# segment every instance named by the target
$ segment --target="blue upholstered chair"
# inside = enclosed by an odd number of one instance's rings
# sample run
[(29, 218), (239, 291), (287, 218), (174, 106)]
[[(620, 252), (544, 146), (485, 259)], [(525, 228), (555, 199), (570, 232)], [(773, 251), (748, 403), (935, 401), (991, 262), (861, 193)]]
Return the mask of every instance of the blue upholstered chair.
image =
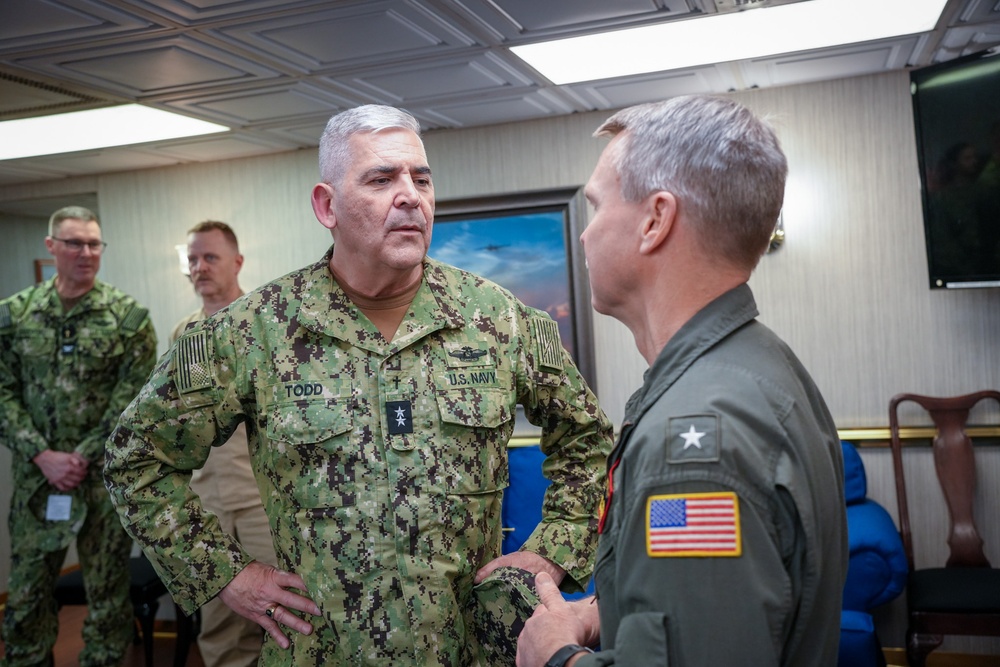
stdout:
[[(545, 458), (538, 445), (514, 446), (508, 449), (508, 455), (510, 474), (510, 483), (504, 494), (502, 506), (502, 520), (504, 534), (501, 553), (511, 553), (521, 547), (541, 520), (544, 493), (550, 482), (542, 473), (542, 463)], [(592, 578), (585, 592), (576, 594), (564, 593), (565, 598), (571, 600), (587, 596), (594, 592), (594, 584)]]
[(894, 599), (905, 589), (908, 566), (899, 532), (885, 508), (867, 497), (867, 483), (864, 464), (852, 443), (842, 442), (844, 462), (849, 552), (849, 567), (843, 595), (843, 610), (841, 616), (841, 643), (838, 662), (838, 667), (865, 667), (885, 664), (881, 646), (876, 635), (871, 610)]

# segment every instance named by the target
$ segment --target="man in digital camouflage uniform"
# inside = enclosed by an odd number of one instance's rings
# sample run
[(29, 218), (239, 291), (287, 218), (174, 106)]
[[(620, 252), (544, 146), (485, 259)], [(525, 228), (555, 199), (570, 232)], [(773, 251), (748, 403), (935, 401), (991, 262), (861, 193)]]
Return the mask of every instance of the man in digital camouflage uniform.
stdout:
[[(112, 438), (105, 478), (124, 523), (153, 559), (177, 601), (189, 613), (216, 595), (239, 613), (260, 623), (267, 632), (261, 664), (467, 666), (509, 663), (518, 627), (515, 611), (530, 606), (532, 574), (545, 571), (568, 590), (580, 590), (591, 574), (596, 522), (612, 428), (559, 341), (556, 323), (491, 282), (426, 258), (434, 212), (434, 190), (416, 119), (397, 109), (371, 105), (333, 116), (319, 145), (321, 182), (313, 188), (313, 207), (319, 221), (332, 232), (334, 247), (317, 263), (259, 288), (184, 334), (124, 415)], [(280, 570), (255, 561), (223, 531), (188, 489), (190, 473), (245, 420), (255, 472), (274, 535)], [(542, 522), (519, 552), (501, 556), (501, 497), (508, 480), (506, 445), (512, 432), (516, 403), (543, 432), (541, 446), (549, 479)]]
[(56, 277), (0, 301), (0, 442), (11, 450), (13, 490), (9, 524), (12, 546), (12, 561), (7, 604), (3, 622), (4, 666), (47, 664), (59, 630), (53, 590), (70, 543), (75, 539), (90, 605), (83, 626), (84, 648), (79, 658), (82, 666), (120, 664), (133, 635), (133, 611), (129, 596), (129, 559), (132, 542), (123, 529), (102, 481), (106, 442), (122, 411), (139, 390), (155, 364), (157, 339), (145, 308), (119, 290), (96, 279), (103, 250), (100, 225), (93, 212), (81, 207), (65, 207), (52, 215), (45, 245), (54, 258)]
[[(203, 468), (193, 472), (191, 486), (201, 499), (206, 509), (218, 517), (222, 528), (240, 542), (252, 557), (272, 565), (276, 560), (269, 524), (254, 477), (248, 447), (246, 427), (241, 423), (228, 442), (214, 450)], [(172, 345), (188, 326), (218, 312), (243, 294), (238, 278), (244, 259), (239, 250), (238, 240), (232, 228), (224, 222), (209, 220), (197, 224), (188, 231), (187, 256), (190, 280), (202, 303), (202, 307), (183, 318), (176, 324), (170, 338)], [(263, 630), (255, 621), (237, 615), (217, 597), (202, 605), (200, 631), (197, 638), (199, 650), (206, 667), (249, 667), (258, 663), (263, 639)]]
[(596, 597), (567, 604), (544, 573), (536, 578), (542, 603), (518, 639), (517, 667), (704, 667), (709, 666), (828, 667), (837, 663), (842, 592), (847, 565), (847, 535), (842, 456), (836, 428), (818, 388), (789, 347), (761, 323), (747, 280), (768, 246), (782, 203), (788, 164), (773, 130), (737, 102), (724, 98), (693, 96), (625, 109), (601, 125), (596, 134), (611, 137), (584, 191), (595, 212), (581, 239), (587, 257), (594, 309), (621, 320), (633, 333), (639, 351), (649, 364), (642, 387), (627, 402), (620, 438), (609, 459), (609, 488), (595, 569)]

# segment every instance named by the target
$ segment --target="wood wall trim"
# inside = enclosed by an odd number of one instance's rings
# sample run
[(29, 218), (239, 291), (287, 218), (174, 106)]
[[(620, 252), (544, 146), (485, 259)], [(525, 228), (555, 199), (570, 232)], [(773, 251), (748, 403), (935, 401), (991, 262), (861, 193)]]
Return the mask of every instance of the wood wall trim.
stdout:
[[(875, 446), (882, 445), (887, 446), (891, 438), (889, 427), (880, 427), (878, 428), (854, 428), (838, 429), (838, 435), (842, 440), (846, 440), (861, 446)], [(900, 440), (931, 440), (936, 434), (936, 428), (930, 427), (916, 427), (900, 428)], [(967, 431), (970, 436), (976, 438), (1000, 438), (1000, 427), (970, 426)]]

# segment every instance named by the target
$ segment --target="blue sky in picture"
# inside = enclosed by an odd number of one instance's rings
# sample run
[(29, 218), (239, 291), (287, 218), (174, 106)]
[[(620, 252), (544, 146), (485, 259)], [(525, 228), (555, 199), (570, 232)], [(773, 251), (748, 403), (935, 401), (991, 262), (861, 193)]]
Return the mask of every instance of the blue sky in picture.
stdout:
[(563, 210), (454, 221), (435, 221), (428, 253), (433, 258), (466, 270), (489, 279), (508, 289), (526, 304), (546, 312), (557, 321), (564, 346), (572, 355), (572, 322), (564, 215)]

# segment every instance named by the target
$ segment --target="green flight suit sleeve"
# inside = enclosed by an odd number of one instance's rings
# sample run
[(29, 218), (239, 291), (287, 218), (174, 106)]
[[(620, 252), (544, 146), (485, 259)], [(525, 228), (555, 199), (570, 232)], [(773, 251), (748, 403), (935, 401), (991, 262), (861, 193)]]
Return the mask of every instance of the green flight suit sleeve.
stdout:
[(545, 557), (562, 567), (568, 574), (561, 587), (570, 593), (584, 590), (592, 574), (597, 541), (598, 509), (604, 493), (606, 460), (613, 443), (613, 427), (560, 341), (556, 323), (541, 313), (527, 309), (524, 325), (529, 334), (525, 351), (522, 402), (529, 421), (543, 429), (540, 447), (546, 458), (543, 464), (543, 473), (551, 482), (544, 496), (542, 520), (521, 548)]
[(235, 350), (228, 334), (229, 322), (213, 318), (186, 332), (162, 359), (143, 388), (125, 410), (108, 443), (104, 479), (125, 528), (144, 549), (177, 603), (188, 615), (215, 596), (253, 559), (233, 538), (224, 532), (214, 514), (205, 511), (199, 498), (190, 490), (191, 471), (204, 465), (213, 446), (227, 441), (243, 419), (241, 404), (234, 394)]
[(120, 330), (123, 342), (124, 354), (118, 367), (118, 380), (112, 392), (106, 409), (101, 418), (90, 432), (83, 437), (76, 450), (91, 462), (102, 463), (105, 455), (105, 447), (108, 436), (114, 428), (123, 410), (136, 395), (147, 379), (156, 362), (157, 337), (147, 310), (133, 304), (124, 314)]
[[(581, 657), (577, 667), (616, 665), (623, 667), (666, 665), (677, 666), (746, 664), (764, 667), (781, 665), (781, 639), (790, 609), (797, 593), (802, 565), (806, 561), (805, 540), (792, 497), (784, 493), (770, 499), (729, 477), (719, 474), (702, 481), (685, 481), (647, 487), (640, 498), (624, 504), (624, 522), (609, 534), (618, 564), (628, 564), (623, 568), (602, 568), (604, 548), (597, 566), (597, 588), (599, 596), (606, 579), (613, 579), (617, 591), (635, 591), (647, 603), (635, 605), (646, 610), (632, 612), (619, 619), (613, 649)], [(647, 544), (648, 498), (670, 494), (718, 493), (735, 493), (738, 498), (738, 527), (742, 548), (738, 557), (700, 556), (653, 557)], [(737, 591), (737, 595), (726, 595), (725, 591)]]
[(21, 380), (20, 360), (15, 346), (14, 323), (22, 306), (15, 297), (0, 302), (0, 443), (8, 448), (14, 456), (23, 461), (29, 461), (42, 451), (48, 449), (48, 443), (35, 426), (22, 401), (23, 391)]

